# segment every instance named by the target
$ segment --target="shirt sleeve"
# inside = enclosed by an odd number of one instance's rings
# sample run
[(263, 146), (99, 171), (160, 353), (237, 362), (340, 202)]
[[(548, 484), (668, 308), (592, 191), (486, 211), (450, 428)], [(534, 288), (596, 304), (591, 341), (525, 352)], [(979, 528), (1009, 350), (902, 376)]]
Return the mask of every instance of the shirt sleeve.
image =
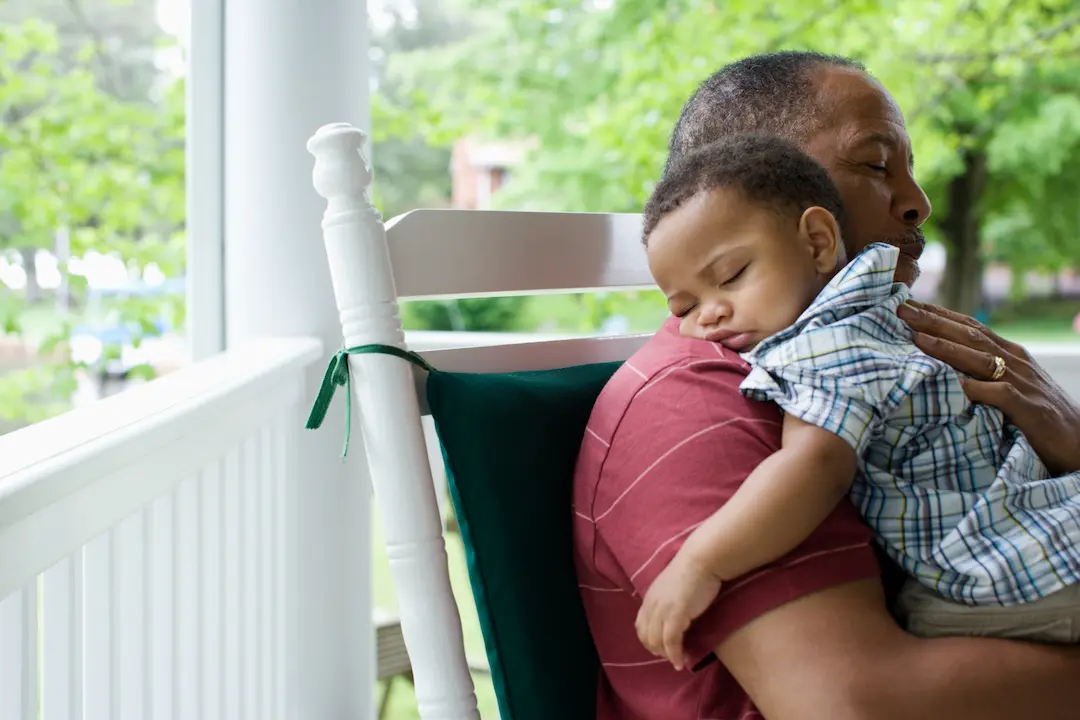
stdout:
[[(738, 386), (745, 372), (732, 360), (697, 361), (669, 371), (645, 386), (630, 404), (612, 440), (597, 496), (596, 531), (636, 594), (643, 596), (657, 575), (676, 554), (687, 536), (703, 521), (722, 507), (759, 463), (780, 447), (781, 416), (774, 405), (757, 402), (741, 395)], [(785, 558), (725, 585), (714, 605), (695, 622), (685, 640), (694, 665), (707, 658), (726, 636), (762, 613), (791, 600), (843, 582), (874, 576), (879, 572), (870, 547), (870, 534), (846, 500), (801, 547)], [(605, 491), (605, 477), (627, 478)]]
[(905, 366), (909, 360), (910, 350), (900, 343), (881, 337), (883, 326), (875, 318), (875, 313), (862, 313), (832, 324), (810, 328), (751, 357), (752, 371), (741, 384), (741, 390), (748, 398), (774, 402), (786, 412), (835, 434), (850, 444), (860, 456), (889, 413), (910, 390), (905, 384)]

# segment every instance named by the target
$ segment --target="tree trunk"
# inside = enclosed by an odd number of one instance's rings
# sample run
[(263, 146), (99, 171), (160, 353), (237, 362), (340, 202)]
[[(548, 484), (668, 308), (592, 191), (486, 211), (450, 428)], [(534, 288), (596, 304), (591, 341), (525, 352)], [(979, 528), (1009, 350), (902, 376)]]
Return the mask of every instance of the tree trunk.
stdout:
[(37, 248), (20, 248), (19, 252), (21, 256), (23, 266), (26, 276), (26, 289), (25, 294), (27, 302), (32, 303), (40, 301), (42, 294), (36, 273), (36, 256)]
[(977, 212), (978, 202), (984, 189), (987, 177), (986, 152), (980, 148), (962, 150), (964, 170), (949, 182), (946, 193), (948, 214), (939, 225), (945, 235), (947, 250), (945, 273), (938, 293), (940, 303), (946, 307), (968, 315), (973, 315), (983, 305), (982, 284), (983, 269), (980, 252), (980, 219)]
[(68, 227), (60, 227), (54, 235), (54, 250), (60, 272), (60, 284), (56, 293), (56, 304), (57, 310), (62, 316), (72, 309), (68, 266), (70, 259), (70, 233)]

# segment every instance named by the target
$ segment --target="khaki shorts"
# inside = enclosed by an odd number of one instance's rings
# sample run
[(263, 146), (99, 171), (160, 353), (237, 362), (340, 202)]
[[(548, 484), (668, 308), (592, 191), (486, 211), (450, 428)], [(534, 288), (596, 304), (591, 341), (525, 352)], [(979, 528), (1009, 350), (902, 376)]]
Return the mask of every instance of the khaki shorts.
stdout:
[(1064, 644), (1080, 643), (1080, 585), (1073, 585), (1036, 601), (1012, 606), (969, 606), (948, 600), (915, 580), (907, 579), (897, 600), (895, 610), (897, 617), (908, 631), (919, 637), (970, 636), (1031, 640), (1040, 642)]

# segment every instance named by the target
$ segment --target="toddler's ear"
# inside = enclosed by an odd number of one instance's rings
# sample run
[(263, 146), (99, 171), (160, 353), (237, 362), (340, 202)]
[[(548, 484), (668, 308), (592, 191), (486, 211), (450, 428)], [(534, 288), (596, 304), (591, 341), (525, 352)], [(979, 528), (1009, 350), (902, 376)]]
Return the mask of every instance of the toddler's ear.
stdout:
[(806, 209), (800, 219), (799, 230), (802, 241), (805, 242), (813, 258), (817, 273), (830, 276), (840, 266), (845, 264), (847, 260), (839, 226), (833, 214), (821, 206), (814, 206)]

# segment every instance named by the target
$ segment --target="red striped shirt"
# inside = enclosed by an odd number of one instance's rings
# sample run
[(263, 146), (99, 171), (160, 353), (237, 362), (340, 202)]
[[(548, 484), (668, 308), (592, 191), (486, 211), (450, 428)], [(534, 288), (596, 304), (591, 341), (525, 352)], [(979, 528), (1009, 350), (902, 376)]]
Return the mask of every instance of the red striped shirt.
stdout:
[(724, 504), (751, 471), (780, 446), (780, 411), (773, 405), (746, 400), (737, 389), (750, 367), (737, 355), (716, 344), (678, 336), (678, 324), (673, 318), (612, 377), (594, 407), (576, 466), (574, 494), (576, 564), (583, 601), (603, 667), (598, 694), (598, 720), (744, 720), (761, 717), (727, 670), (714, 660), (713, 650), (731, 633), (753, 619), (789, 601), (843, 583), (876, 576), (880, 572), (870, 548), (870, 533), (846, 501), (796, 552), (741, 579), (726, 584), (714, 605), (692, 626), (685, 643), (697, 672), (676, 672), (666, 662), (651, 656), (637, 640), (634, 623), (644, 593), (693, 529)]

